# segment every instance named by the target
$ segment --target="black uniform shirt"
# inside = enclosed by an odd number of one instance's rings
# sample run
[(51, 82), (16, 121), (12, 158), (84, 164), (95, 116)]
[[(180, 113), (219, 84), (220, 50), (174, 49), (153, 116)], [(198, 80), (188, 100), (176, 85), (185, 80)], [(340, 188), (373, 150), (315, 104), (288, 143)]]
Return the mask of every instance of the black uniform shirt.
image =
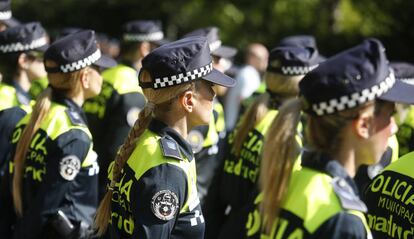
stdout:
[[(91, 225), (97, 205), (97, 174), (99, 170), (96, 160), (96, 155), (92, 150), (91, 138), (86, 127), (86, 123), (82, 109), (72, 101), (54, 93), (52, 100), (52, 105), (40, 128), (33, 137), (25, 160), (25, 175), (22, 186), (23, 206), (23, 217), (16, 221), (14, 238), (42, 238), (51, 231), (50, 219), (57, 214), (58, 210), (62, 211), (72, 222), (76, 226), (82, 223)], [(18, 138), (26, 123), (19, 123), (13, 134), (13, 141), (12, 158)]]
[(138, 142), (136, 148), (123, 168), (123, 173), (120, 181), (115, 188), (112, 199), (111, 226), (111, 235), (115, 238), (172, 238), (181, 239), (188, 238), (195, 239), (204, 237), (204, 220), (196, 191), (195, 164), (191, 147), (176, 131), (157, 120), (153, 120)]

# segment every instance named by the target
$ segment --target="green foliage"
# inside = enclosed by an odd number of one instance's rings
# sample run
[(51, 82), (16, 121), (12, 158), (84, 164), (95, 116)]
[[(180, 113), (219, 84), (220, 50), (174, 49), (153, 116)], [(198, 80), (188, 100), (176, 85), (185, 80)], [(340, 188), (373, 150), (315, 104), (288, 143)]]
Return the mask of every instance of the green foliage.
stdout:
[(23, 21), (29, 21), (38, 20), (49, 29), (52, 35), (57, 29), (67, 26), (73, 26), (96, 29), (98, 31), (105, 32), (113, 36), (120, 36), (122, 23), (134, 19), (160, 19), (164, 24), (165, 31), (170, 38), (175, 39), (196, 28), (214, 25), (220, 27), (223, 42), (242, 49), (250, 42), (262, 42), (270, 48), (276, 45), (282, 37), (295, 34), (311, 34), (317, 37), (320, 51), (328, 55), (355, 44), (367, 37), (377, 37), (383, 40), (392, 58), (409, 61), (413, 61), (413, 51), (406, 50), (414, 39), (414, 32), (411, 27), (413, 18), (414, 1), (410, 0), (264, 0), (163, 0), (156, 1), (116, 0), (13, 0), (13, 6), (14, 16)]

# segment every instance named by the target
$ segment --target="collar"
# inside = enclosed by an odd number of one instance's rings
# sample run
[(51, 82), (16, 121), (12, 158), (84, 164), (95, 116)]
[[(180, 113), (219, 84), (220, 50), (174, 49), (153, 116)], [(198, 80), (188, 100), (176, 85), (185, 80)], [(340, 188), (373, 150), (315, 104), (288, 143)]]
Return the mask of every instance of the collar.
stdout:
[(154, 132), (163, 137), (167, 137), (175, 141), (179, 146), (180, 150), (189, 160), (189, 161), (193, 160), (194, 157), (191, 146), (178, 132), (164, 123), (156, 119), (152, 119), (152, 120), (148, 128), (150, 130)]
[(16, 96), (20, 104), (28, 105), (30, 102), (31, 98), (28, 92), (25, 91), (16, 81), (12, 81), (11, 85), (15, 88), (16, 92)]
[(359, 194), (357, 187), (354, 181), (348, 174), (340, 163), (332, 158), (326, 154), (320, 153), (304, 150), (302, 153), (302, 167), (306, 167), (326, 173), (334, 178), (340, 178), (345, 180), (352, 189), (356, 195), (360, 195)]
[(82, 108), (69, 98), (68, 98), (59, 92), (58, 92), (52, 88), (52, 101), (65, 106), (68, 108), (68, 112), (71, 114), (75, 114), (80, 116), (84, 124), (87, 125), (87, 119), (85, 114)]

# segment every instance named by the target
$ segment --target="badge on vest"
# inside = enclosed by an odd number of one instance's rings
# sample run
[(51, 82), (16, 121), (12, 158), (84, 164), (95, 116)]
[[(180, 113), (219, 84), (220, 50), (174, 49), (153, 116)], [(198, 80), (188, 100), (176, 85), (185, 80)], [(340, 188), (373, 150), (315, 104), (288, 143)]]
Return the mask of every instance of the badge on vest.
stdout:
[(178, 210), (179, 206), (179, 202), (177, 197), (175, 193), (169, 190), (162, 190), (158, 192), (152, 197), (151, 206), (152, 211), (156, 217), (162, 220), (166, 221), (170, 220), (174, 217)]
[(76, 155), (71, 155), (64, 157), (60, 162), (60, 166), (59, 171), (60, 175), (65, 179), (69, 181), (72, 181), (76, 176), (79, 172), (81, 167), (81, 163), (79, 159)]
[(173, 140), (169, 138), (165, 137), (164, 137), (160, 139), (160, 142), (162, 150), (164, 156), (169, 157), (175, 158), (180, 160), (184, 159), (181, 156), (178, 144)]

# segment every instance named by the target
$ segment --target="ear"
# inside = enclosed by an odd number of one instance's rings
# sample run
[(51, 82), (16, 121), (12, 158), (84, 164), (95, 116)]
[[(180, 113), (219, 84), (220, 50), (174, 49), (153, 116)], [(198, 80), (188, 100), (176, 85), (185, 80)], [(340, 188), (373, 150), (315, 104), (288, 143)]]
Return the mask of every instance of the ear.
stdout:
[(195, 102), (194, 93), (191, 91), (186, 91), (183, 95), (179, 97), (179, 101), (184, 110), (188, 113), (194, 112), (193, 111), (195, 105)]
[(21, 53), (18, 58), (18, 66), (22, 69), (26, 70), (27, 69), (29, 65), (28, 66), (29, 62), (27, 56), (25, 53)]
[(141, 56), (144, 57), (149, 54), (151, 50), (151, 46), (149, 42), (143, 42), (140, 44), (139, 45), (138, 49)]
[(371, 133), (370, 134), (372, 127), (372, 115), (364, 114), (361, 115), (361, 116), (353, 121), (353, 129), (356, 134), (359, 138), (366, 139), (367, 139), (370, 137)]
[(87, 68), (80, 71), (80, 79), (79, 79), (83, 88), (86, 89), (88, 89), (90, 86), (90, 81), (88, 75), (88, 73), (89, 69)]

